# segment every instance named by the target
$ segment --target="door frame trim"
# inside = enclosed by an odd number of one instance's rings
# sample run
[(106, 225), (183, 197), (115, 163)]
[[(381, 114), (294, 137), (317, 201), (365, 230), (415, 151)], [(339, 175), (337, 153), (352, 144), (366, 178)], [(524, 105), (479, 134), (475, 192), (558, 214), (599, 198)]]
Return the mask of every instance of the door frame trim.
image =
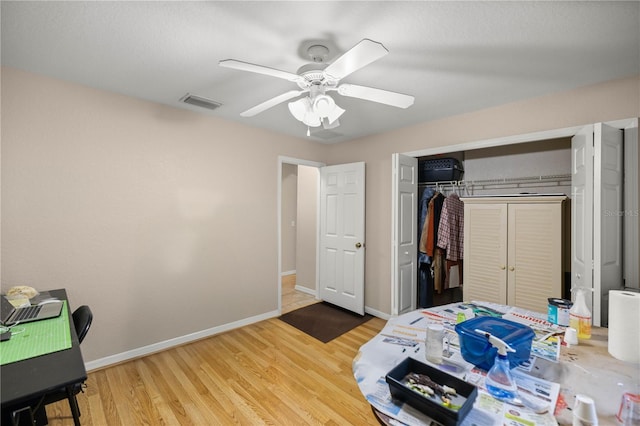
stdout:
[[(278, 161), (277, 172), (277, 256), (277, 276), (276, 280), (277, 296), (277, 307), (278, 315), (282, 315), (282, 289), (281, 285), (282, 265), (282, 226), (281, 222), (282, 218), (282, 176), (283, 164), (300, 165), (319, 168), (326, 166), (326, 164), (319, 162), (279, 155), (277, 161)], [(318, 277), (319, 271), (317, 267), (319, 260), (319, 254), (316, 252), (316, 262), (315, 295), (318, 296)], [(318, 201), (318, 211), (316, 215), (316, 234), (319, 235), (319, 199)], [(317, 193), (319, 198), (320, 181), (318, 178), (317, 186), (318, 184)]]
[[(475, 141), (464, 142), (459, 144), (430, 148), (408, 152), (402, 152), (403, 155), (417, 157), (477, 149), (531, 142), (575, 136), (578, 131), (586, 126), (594, 124), (595, 123), (585, 123), (587, 124), (576, 126), (529, 133), (502, 137)], [(638, 118), (630, 118), (621, 120), (605, 121), (601, 122), (615, 128), (624, 129), (631, 127), (637, 122)]]

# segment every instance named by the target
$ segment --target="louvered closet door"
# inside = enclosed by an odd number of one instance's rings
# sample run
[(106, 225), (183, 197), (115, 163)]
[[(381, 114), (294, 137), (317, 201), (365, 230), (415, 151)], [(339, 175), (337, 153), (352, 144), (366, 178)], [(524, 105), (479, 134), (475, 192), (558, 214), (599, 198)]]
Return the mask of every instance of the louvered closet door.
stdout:
[(479, 204), (465, 203), (464, 236), (464, 272), (463, 295), (465, 301), (485, 301), (504, 304), (507, 300), (506, 288), (507, 220), (507, 204)]
[(509, 305), (543, 313), (547, 311), (548, 297), (562, 298), (562, 226), (562, 203), (547, 204), (509, 204), (508, 211), (508, 258), (507, 301)]

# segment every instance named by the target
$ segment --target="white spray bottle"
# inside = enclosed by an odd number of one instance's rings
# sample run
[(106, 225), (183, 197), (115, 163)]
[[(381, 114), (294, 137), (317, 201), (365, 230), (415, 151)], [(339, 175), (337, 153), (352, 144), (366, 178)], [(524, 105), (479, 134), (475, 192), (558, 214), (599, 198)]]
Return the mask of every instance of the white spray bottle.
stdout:
[(485, 386), (488, 392), (495, 398), (499, 400), (508, 402), (513, 401), (518, 397), (518, 392), (516, 384), (510, 372), (510, 364), (507, 356), (507, 352), (516, 352), (508, 344), (499, 338), (483, 330), (475, 329), (475, 332), (482, 334), (486, 337), (493, 347), (497, 348), (498, 351), (493, 365), (486, 375), (485, 382)]
[(570, 291), (576, 292), (575, 301), (569, 312), (569, 327), (576, 329), (578, 339), (591, 339), (591, 324), (592, 320), (591, 313), (586, 303), (585, 296), (585, 292), (590, 291), (594, 289), (577, 286)]

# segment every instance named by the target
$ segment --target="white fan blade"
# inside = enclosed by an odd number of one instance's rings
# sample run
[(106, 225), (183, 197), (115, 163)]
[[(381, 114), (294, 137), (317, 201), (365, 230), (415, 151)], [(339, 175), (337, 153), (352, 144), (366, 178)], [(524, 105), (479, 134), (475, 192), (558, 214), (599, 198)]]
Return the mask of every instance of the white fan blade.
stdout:
[(262, 112), (283, 102), (293, 98), (302, 94), (308, 92), (308, 90), (293, 90), (270, 99), (245, 111), (240, 114), (243, 117), (251, 117), (256, 115)]
[(219, 61), (219, 66), (234, 69), (251, 72), (262, 74), (287, 80), (293, 82), (297, 82), (303, 80), (302, 76), (288, 72), (272, 68), (254, 64), (231, 59)]
[(349, 84), (342, 84), (337, 89), (338, 93), (344, 96), (358, 98), (371, 101), (385, 104), (401, 108), (406, 108), (414, 104), (414, 97), (409, 95), (364, 86)]
[(380, 43), (368, 39), (364, 39), (357, 44), (338, 58), (332, 63), (325, 68), (324, 73), (334, 79), (339, 80), (378, 59), (388, 54), (388, 50)]

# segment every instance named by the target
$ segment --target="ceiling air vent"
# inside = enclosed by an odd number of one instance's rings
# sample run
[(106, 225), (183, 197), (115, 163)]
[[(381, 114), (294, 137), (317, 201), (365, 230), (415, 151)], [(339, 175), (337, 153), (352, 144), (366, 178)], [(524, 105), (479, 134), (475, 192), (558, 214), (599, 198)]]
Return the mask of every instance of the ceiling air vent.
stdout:
[(311, 137), (320, 139), (327, 140), (343, 136), (343, 134), (334, 131), (329, 129), (322, 129), (311, 132)]
[(199, 96), (193, 95), (188, 93), (180, 99), (180, 101), (188, 104), (212, 110), (214, 110), (221, 106), (222, 104), (206, 98)]

